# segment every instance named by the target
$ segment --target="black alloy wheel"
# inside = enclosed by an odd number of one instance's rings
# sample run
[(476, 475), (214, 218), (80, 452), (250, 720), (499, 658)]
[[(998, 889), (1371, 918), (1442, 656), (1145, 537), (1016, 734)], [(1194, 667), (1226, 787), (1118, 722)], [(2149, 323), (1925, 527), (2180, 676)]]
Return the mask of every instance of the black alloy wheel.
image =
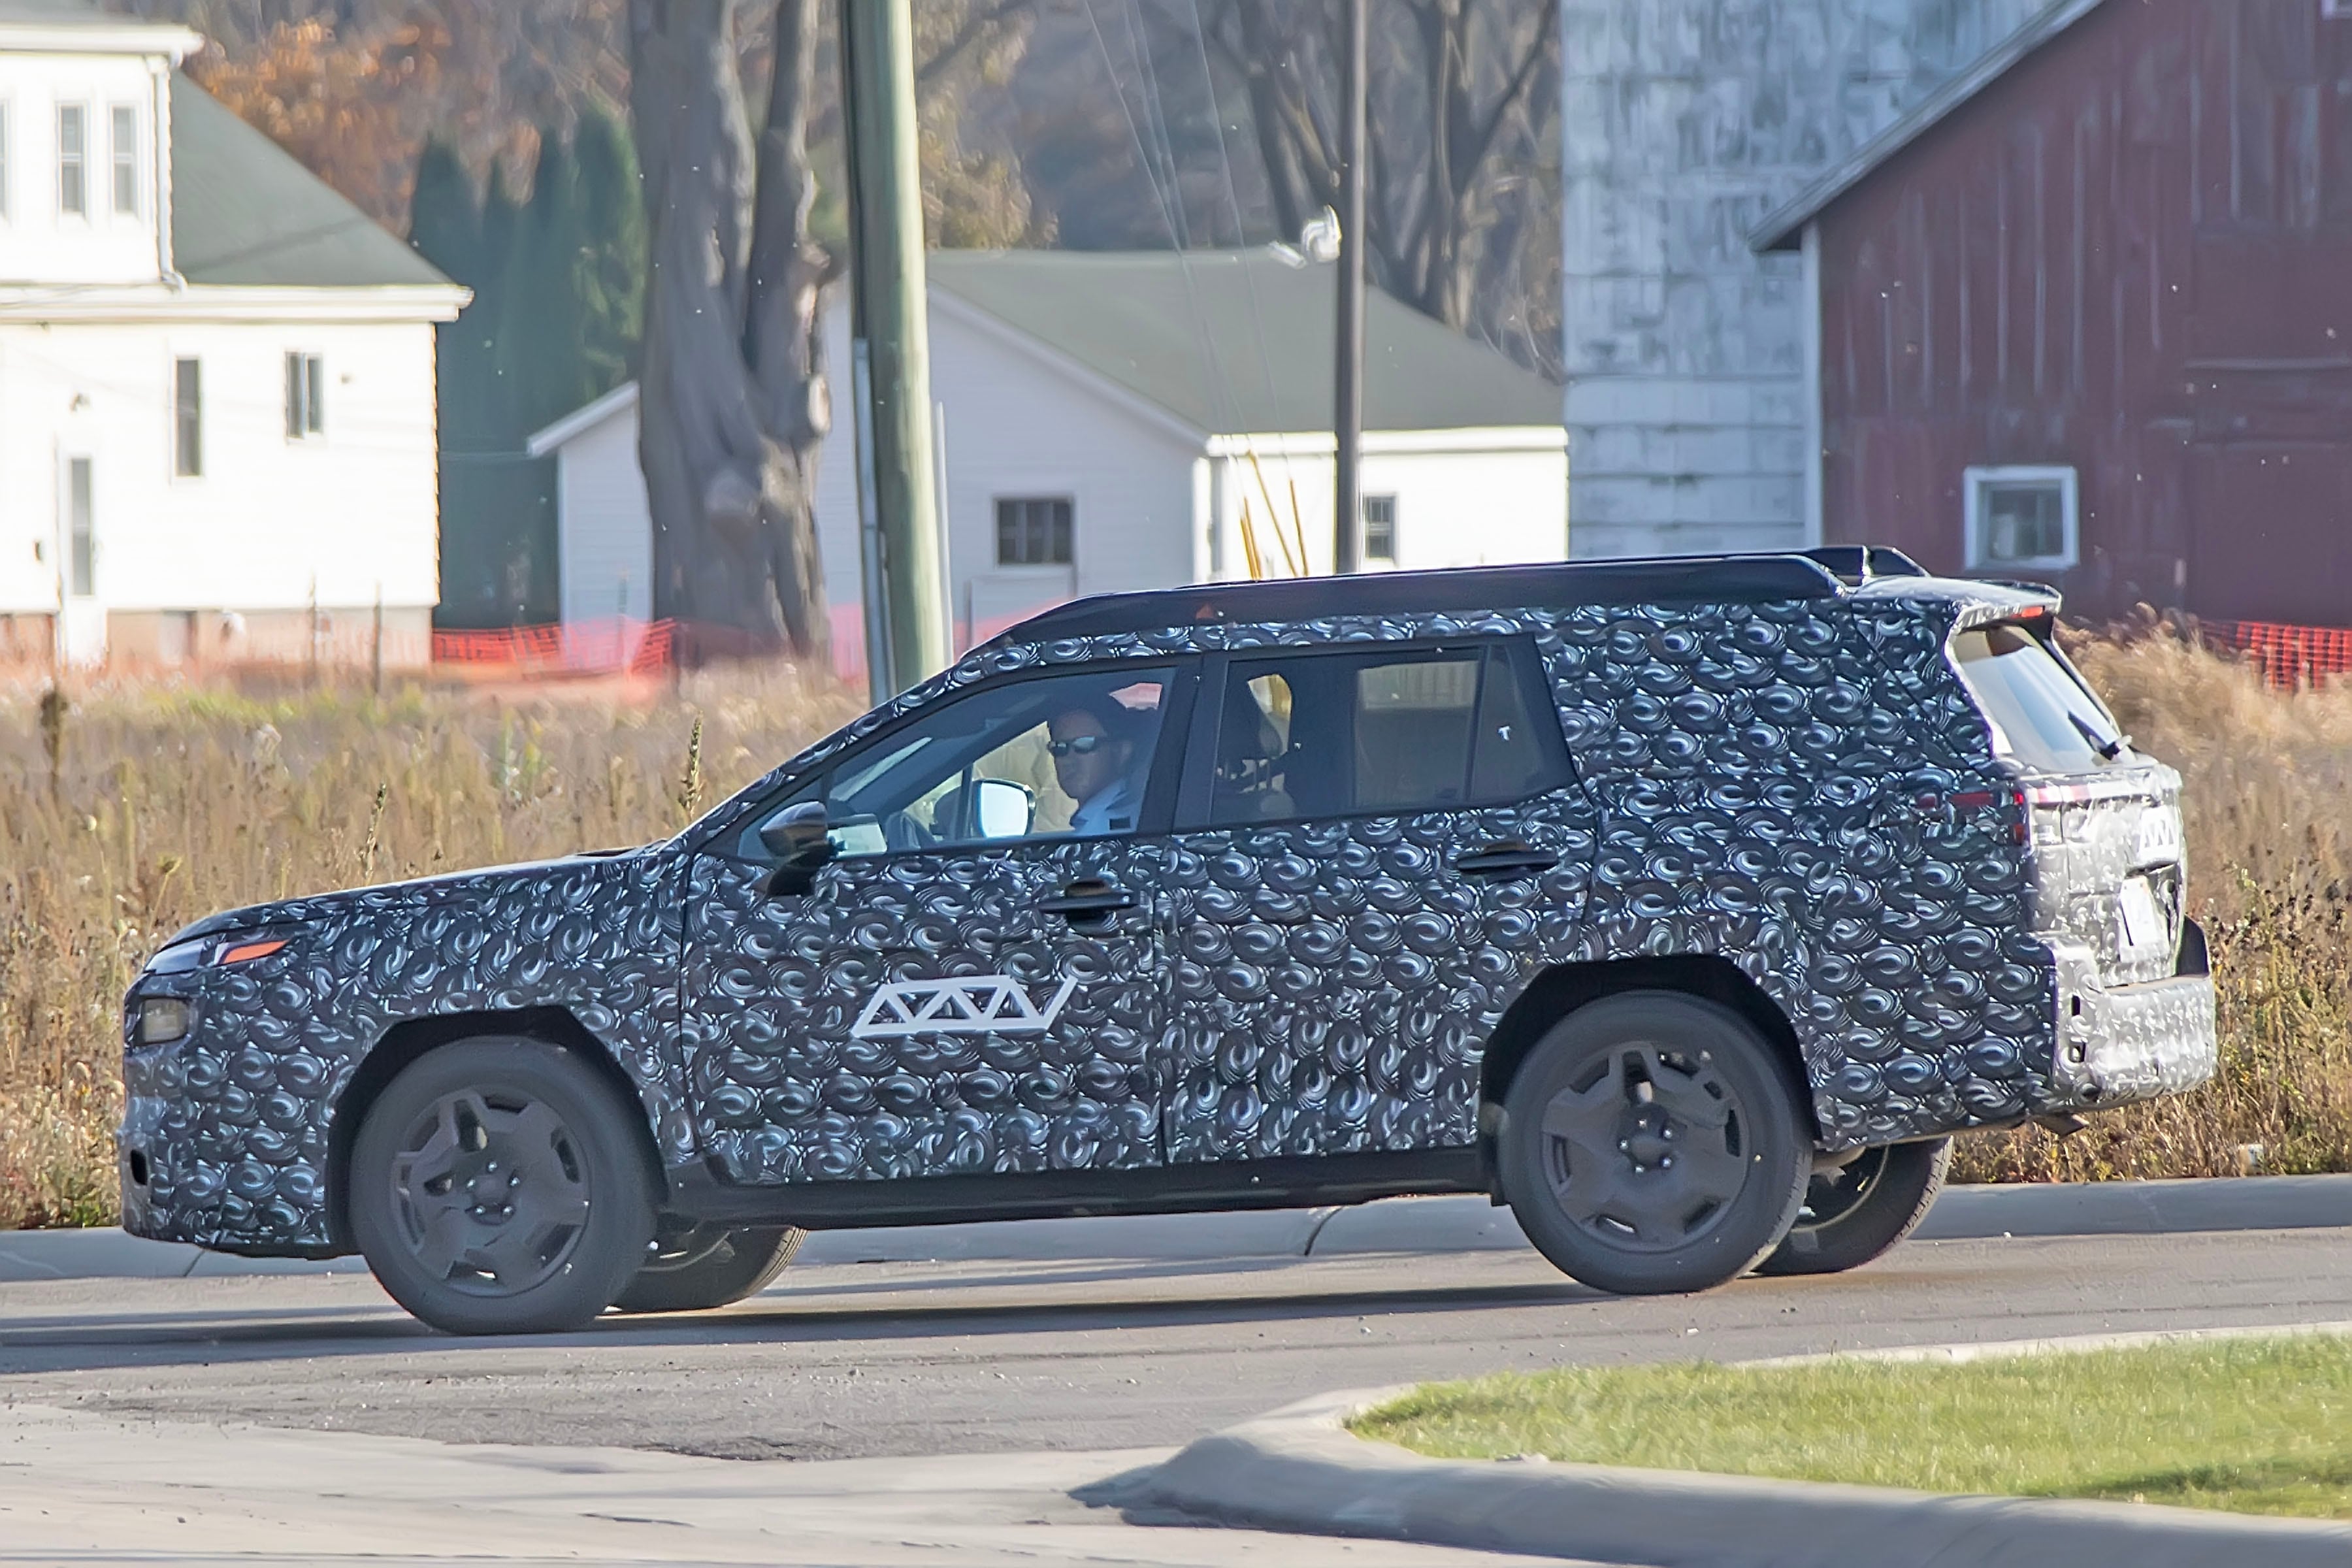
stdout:
[(385, 1290), (417, 1318), (446, 1331), (467, 1334), (551, 1331), (584, 1326), (614, 1300), (644, 1258), (654, 1227), (648, 1163), (632, 1108), (572, 1048), (535, 1039), (486, 1037), (439, 1047), (401, 1071), (371, 1109), (355, 1142), (350, 1173), (352, 1222), (362, 1252)]
[(1587, 1005), (1554, 1026), (1523, 1063), (1508, 1092), (1498, 1157), (1505, 1194), (1530, 1241), (1564, 1272), (1590, 1286), (1621, 1294), (1674, 1293), (1708, 1289), (1744, 1274), (1779, 1243), (1800, 1209), (1811, 1163), (1811, 1135), (1793, 1077), (1771, 1047), (1737, 1013), (1676, 992), (1622, 994)]
[(617, 1310), (635, 1313), (700, 1310), (722, 1306), (754, 1295), (770, 1284), (790, 1262), (806, 1234), (793, 1227), (728, 1227), (698, 1224), (658, 1235), (651, 1254), (613, 1302)]
[(1815, 1172), (1808, 1185), (1805, 1204), (1789, 1235), (1758, 1269), (1762, 1274), (1780, 1276), (1843, 1272), (1874, 1260), (1911, 1233), (1928, 1213), (1944, 1184), (1952, 1152), (1950, 1138), (1867, 1149), (1843, 1167)]

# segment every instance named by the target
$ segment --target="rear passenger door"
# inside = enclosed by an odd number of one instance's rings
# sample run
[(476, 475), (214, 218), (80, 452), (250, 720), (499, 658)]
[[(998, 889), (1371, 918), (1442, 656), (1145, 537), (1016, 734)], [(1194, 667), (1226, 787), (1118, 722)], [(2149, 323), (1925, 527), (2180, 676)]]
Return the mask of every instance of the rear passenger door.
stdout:
[(1236, 652), (1204, 660), (1170, 863), (1171, 1079), (1164, 1123), (1170, 1163), (1403, 1151), (1471, 1144), (1477, 1136), (1480, 1059), (1486, 1036), (1546, 949), (1562, 948), (1579, 914), (1592, 853), (1593, 813), (1575, 782), (1533, 641), (1514, 637), (1457, 643)]

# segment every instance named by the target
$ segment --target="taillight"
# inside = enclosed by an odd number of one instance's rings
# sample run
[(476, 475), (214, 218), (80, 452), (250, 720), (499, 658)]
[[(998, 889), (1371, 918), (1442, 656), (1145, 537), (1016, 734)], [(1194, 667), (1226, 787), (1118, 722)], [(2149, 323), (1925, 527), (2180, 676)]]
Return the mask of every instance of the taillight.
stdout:
[(1915, 797), (1914, 805), (1921, 817), (1937, 821), (1953, 821), (1962, 815), (1996, 809), (2005, 805), (2010, 807), (2011, 841), (2021, 847), (2031, 842), (2031, 823), (2027, 793), (2021, 788), (2013, 787), (2005, 791), (1972, 790), (1948, 793), (1924, 793)]

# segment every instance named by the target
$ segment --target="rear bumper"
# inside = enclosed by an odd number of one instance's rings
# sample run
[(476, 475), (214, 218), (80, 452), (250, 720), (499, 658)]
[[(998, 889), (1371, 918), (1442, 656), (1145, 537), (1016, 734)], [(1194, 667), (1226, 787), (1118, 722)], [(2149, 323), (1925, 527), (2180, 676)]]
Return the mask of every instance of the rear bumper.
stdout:
[(2057, 1036), (2052, 1080), (2053, 1110), (2096, 1110), (2185, 1091), (2210, 1080), (2218, 1067), (2218, 1045), (2214, 985), (2205, 966), (2203, 939), (2192, 927), (2183, 946), (2183, 973), (2162, 981), (2109, 987), (2099, 982), (2096, 955), (2085, 945), (2062, 941), (2052, 943), (2057, 959)]

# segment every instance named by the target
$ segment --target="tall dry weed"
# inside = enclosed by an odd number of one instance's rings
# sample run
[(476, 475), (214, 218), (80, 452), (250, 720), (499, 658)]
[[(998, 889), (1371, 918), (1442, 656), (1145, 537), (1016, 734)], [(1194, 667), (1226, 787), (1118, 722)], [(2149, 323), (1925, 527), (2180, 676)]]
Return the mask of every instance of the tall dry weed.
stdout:
[(148, 953), (178, 926), (208, 911), (289, 895), (649, 840), (676, 831), (697, 805), (714, 802), (855, 713), (859, 705), (837, 685), (784, 669), (688, 675), (675, 690), (642, 702), (560, 689), (516, 698), (412, 689), (380, 700), (360, 687), (252, 694), (224, 686), (116, 683), (0, 695), (0, 1227), (107, 1222), (118, 1200), (110, 1132), (120, 1110), (119, 997)]

